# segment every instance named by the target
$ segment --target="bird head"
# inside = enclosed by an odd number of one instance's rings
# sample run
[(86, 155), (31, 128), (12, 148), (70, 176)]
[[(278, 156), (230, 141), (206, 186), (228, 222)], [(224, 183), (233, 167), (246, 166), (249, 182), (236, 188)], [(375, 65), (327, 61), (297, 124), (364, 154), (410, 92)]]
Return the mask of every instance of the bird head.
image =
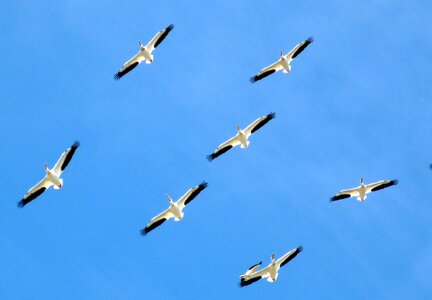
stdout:
[(166, 196), (170, 203), (172, 204), (174, 202), (172, 200), (168, 194), (166, 194)]
[(274, 265), (275, 262), (275, 254), (273, 253), (271, 257), (271, 260)]
[(237, 125), (237, 130), (239, 134), (241, 131), (240, 127), (241, 126)]
[(139, 45), (141, 50), (145, 48), (145, 46), (140, 42), (142, 41), (139, 41)]
[(49, 172), (49, 167), (48, 169), (47, 163), (44, 163), (44, 168), (47, 173)]
[(364, 183), (364, 179), (362, 178), (360, 178), (360, 184), (363, 184)]

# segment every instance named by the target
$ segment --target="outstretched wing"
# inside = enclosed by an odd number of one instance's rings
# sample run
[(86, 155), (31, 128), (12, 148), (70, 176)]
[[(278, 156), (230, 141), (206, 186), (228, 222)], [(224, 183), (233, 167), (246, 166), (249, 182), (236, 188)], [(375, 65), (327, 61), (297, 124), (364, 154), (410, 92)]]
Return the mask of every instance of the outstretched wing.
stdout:
[(262, 79), (278, 71), (283, 69), (283, 67), (280, 60), (278, 60), (278, 61), (269, 66), (268, 66), (264, 68), (254, 76), (250, 78), (250, 82), (253, 83)]
[(378, 182), (372, 183), (367, 185), (366, 189), (366, 193), (371, 192), (377, 191), (398, 184), (398, 180), (383, 180)]
[(270, 121), (276, 117), (276, 114), (273, 112), (265, 116), (261, 117), (257, 119), (251, 124), (246, 127), (244, 131), (246, 135), (247, 139), (253, 133), (258, 130)]
[(169, 210), (169, 208), (167, 209), (158, 215), (151, 219), (151, 220), (146, 226), (144, 229), (140, 230), (141, 235), (145, 236), (147, 234), (162, 224), (167, 220), (170, 218), (174, 217), (174, 216)]
[(35, 199), (39, 196), (48, 188), (53, 184), (45, 177), (44, 179), (43, 179), (38, 183), (30, 189), (28, 191), (21, 201), (17, 202), (17, 206), (21, 208), (28, 204), (30, 202)]
[(188, 190), (177, 202), (177, 204), (180, 210), (181, 210), (196, 197), (200, 193), (206, 188), (207, 188), (208, 184), (207, 182), (203, 181), (202, 183)]
[(144, 56), (142, 54), (141, 56), (141, 51), (138, 53), (123, 65), (121, 69), (114, 75), (114, 79), (117, 80), (118, 80), (122, 77), (128, 73), (145, 60)]
[(300, 246), (290, 251), (276, 261), (276, 265), (279, 265), (279, 267), (283, 267), (285, 265), (297, 256), (303, 250), (302, 246)]
[(80, 145), (79, 141), (75, 141), (73, 145), (63, 152), (59, 159), (53, 168), (55, 173), (59, 176), (61, 175), (61, 174), (70, 162), (73, 156)]
[(211, 161), (223, 154), (232, 148), (238, 145), (240, 145), (240, 141), (237, 139), (237, 135), (218, 146), (216, 150), (211, 154), (207, 156), (207, 158), (210, 162)]
[(331, 202), (334, 201), (340, 200), (351, 197), (355, 197), (359, 195), (358, 188), (357, 186), (357, 188), (342, 190), (336, 195), (331, 198), (330, 200)]
[(294, 59), (302, 52), (313, 42), (313, 38), (311, 37), (304, 41), (303, 41), (295, 46), (286, 56), (286, 57), (289, 63), (290, 62)]
[(150, 53), (156, 48), (157, 48), (160, 43), (164, 40), (172, 29), (174, 29), (174, 25), (172, 24), (170, 25), (164, 29), (158, 32), (153, 38), (147, 45), (147, 48)]

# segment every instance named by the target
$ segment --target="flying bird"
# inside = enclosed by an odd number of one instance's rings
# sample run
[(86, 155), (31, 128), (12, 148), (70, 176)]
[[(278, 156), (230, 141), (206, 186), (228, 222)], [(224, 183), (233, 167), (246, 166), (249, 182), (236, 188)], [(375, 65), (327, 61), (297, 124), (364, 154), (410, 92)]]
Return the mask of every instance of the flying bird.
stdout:
[(70, 162), (75, 152), (81, 144), (76, 140), (73, 145), (65, 151), (64, 151), (55, 165), (52, 169), (49, 169), (45, 162), (44, 166), (46, 174), (44, 178), (38, 183), (30, 189), (28, 191), (21, 201), (20, 200), (17, 204), (18, 207), (23, 207), (33, 200), (39, 196), (47, 189), (52, 186), (56, 189), (62, 188), (63, 184), (63, 179), (60, 178), (61, 175)]
[(149, 43), (145, 47), (139, 40), (140, 51), (133, 57), (123, 65), (119, 72), (114, 75), (114, 80), (118, 80), (132, 70), (143, 61), (145, 61), (147, 65), (153, 62), (153, 57), (152, 53), (158, 46), (167, 36), (174, 27), (175, 26), (171, 24), (166, 28), (158, 32)]
[(364, 201), (367, 197), (366, 195), (373, 192), (398, 184), (398, 180), (384, 180), (373, 183), (365, 185), (362, 177), (360, 180), (360, 186), (350, 189), (342, 190), (336, 195), (331, 198), (330, 201), (334, 201), (341, 200), (346, 198), (355, 197), (360, 201)]
[(313, 42), (313, 38), (311, 37), (306, 40), (298, 44), (287, 54), (283, 56), (283, 51), (280, 52), (280, 59), (276, 62), (269, 66), (263, 69), (254, 76), (250, 78), (250, 83), (254, 83), (278, 71), (283, 70), (283, 73), (289, 73), (291, 70), (291, 63), (307, 46)]
[(262, 262), (257, 263), (248, 269), (246, 273), (240, 276), (241, 280), (239, 285), (242, 287), (249, 285), (263, 278), (267, 278), (267, 281), (271, 282), (275, 282), (277, 280), (278, 276), (279, 269), (288, 263), (302, 251), (302, 246), (300, 246), (290, 251), (280, 258), (275, 261), (275, 256), (273, 253), (271, 259), (271, 263), (266, 267), (258, 271), (256, 270), (261, 266)]
[(169, 208), (153, 218), (151, 220), (146, 226), (146, 227), (139, 232), (144, 236), (162, 224), (167, 220), (173, 217), (176, 222), (182, 219), (184, 215), (183, 210), (187, 204), (188, 204), (209, 185), (204, 180), (202, 183), (189, 189), (178, 201), (174, 202), (172, 200), (168, 194), (165, 196), (169, 199), (170, 204)]
[(241, 148), (247, 148), (250, 143), (248, 140), (251, 135), (262, 127), (271, 120), (275, 118), (276, 114), (273, 112), (257, 119), (243, 130), (242, 131), (238, 125), (237, 128), (237, 134), (225, 142), (219, 145), (215, 151), (211, 154), (207, 156), (207, 160), (211, 161), (223, 154), (232, 148), (236, 146), (240, 145)]

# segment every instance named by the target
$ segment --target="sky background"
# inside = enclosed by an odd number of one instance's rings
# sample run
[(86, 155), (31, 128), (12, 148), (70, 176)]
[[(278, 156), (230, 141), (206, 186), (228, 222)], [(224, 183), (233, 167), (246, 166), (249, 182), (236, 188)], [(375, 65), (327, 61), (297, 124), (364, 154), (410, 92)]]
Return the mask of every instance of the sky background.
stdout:
[[(432, 171), (428, 166), (432, 159), (431, 23), (432, 5), (431, 1), (207, 1), (34, 1), (4, 0), (0, 14), (2, 60), (0, 138), (1, 175), (0, 299), (432, 299)], [(59, 155), (77, 139), (82, 143), (63, 176), (65, 185), (61, 191), (50, 190), (21, 210), (15, 206), (27, 190), (44, 176), (43, 163), (53, 166)], [(239, 275), (261, 260), (267, 265), (273, 251), (278, 257), (301, 244), (305, 250), (281, 270), (276, 284), (263, 281), (239, 289)], [(210, 184), (186, 209), (182, 222), (168, 221), (145, 237), (138, 234), (151, 218), (168, 207), (165, 193), (176, 199), (204, 179)], [(221, 143), (235, 134), (237, 124), (244, 128), (255, 119), (274, 111), (278, 116), (252, 136), (249, 149), (234, 149), (210, 163), (204, 158)], [(112, 79), (115, 72), (138, 51), (138, 39), (146, 44), (158, 31), (172, 23), (176, 27), (155, 51), (153, 65), (141, 65), (117, 82)], [(280, 50), (287, 51), (311, 35), (316, 40), (293, 62), (291, 74), (276, 73), (252, 86), (247, 79), (278, 59)], [(329, 198), (340, 190), (357, 186), (361, 176), (368, 183), (384, 179), (399, 179), (399, 185), (373, 194), (362, 204), (353, 198), (329, 204)]]

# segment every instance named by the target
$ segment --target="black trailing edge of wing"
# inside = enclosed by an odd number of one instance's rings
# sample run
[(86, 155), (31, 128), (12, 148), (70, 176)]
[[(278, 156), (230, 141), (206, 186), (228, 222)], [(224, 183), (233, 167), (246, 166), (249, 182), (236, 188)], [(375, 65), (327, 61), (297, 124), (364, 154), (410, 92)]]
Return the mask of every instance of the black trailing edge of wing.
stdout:
[(250, 78), (250, 82), (253, 83), (254, 83), (272, 74), (277, 70), (273, 69), (262, 73), (263, 74), (256, 75)]
[(73, 145), (72, 144), (71, 149), (67, 155), (61, 167), (61, 171), (63, 171), (67, 166), (70, 162), (75, 152), (78, 148), (80, 146), (80, 142), (79, 141), (75, 141)]
[(344, 199), (351, 197), (351, 195), (349, 194), (339, 194), (341, 195), (332, 196), (334, 197), (330, 198), (330, 202)]
[(275, 118), (276, 116), (277, 115), (273, 112), (269, 114), (268, 114), (265, 119), (264, 119), (255, 126), (251, 131), (251, 133), (253, 133), (258, 130), (266, 124), (271, 120)]
[(207, 156), (207, 160), (211, 162), (212, 161), (216, 158), (223, 154), (232, 148), (234, 147), (231, 145), (229, 145), (225, 147), (218, 150), (210, 155)]
[(398, 183), (398, 180), (392, 180), (386, 183), (384, 183), (378, 186), (373, 188), (374, 189), (371, 189), (372, 192), (387, 188), (388, 187), (395, 185), (399, 184)]
[(17, 203), (17, 207), (21, 208), (23, 207), (30, 202), (42, 194), (46, 189), (47, 188), (43, 187), (38, 190), (30, 195), (29, 196), (29, 197), (23, 199)]
[(197, 189), (193, 191), (189, 197), (185, 200), (184, 204), (186, 205), (192, 201), (198, 194), (206, 188), (208, 187), (208, 183), (204, 181), (202, 183), (198, 185)]
[(117, 80), (118, 80), (132, 70), (140, 63), (138, 62), (136, 62), (132, 64), (126, 68), (122, 71), (120, 71), (114, 75), (114, 79)]
[(147, 235), (148, 233), (156, 228), (165, 222), (167, 219), (163, 218), (165, 219), (161, 219), (155, 222), (149, 226), (146, 226), (144, 229), (140, 230), (140, 234), (143, 236)]
[(292, 260), (293, 259), (301, 252), (303, 251), (303, 247), (302, 246), (298, 246), (300, 247), (297, 247), (293, 253), (286, 259), (281, 263), (280, 267), (282, 267)]
[(300, 46), (294, 54), (293, 53), (292, 59), (296, 58), (296, 56), (300, 54), (307, 46), (313, 42), (313, 38), (311, 37), (308, 38), (308, 39), (304, 41), (303, 45)]
[(174, 30), (174, 25), (172, 24), (168, 26), (160, 37), (156, 42), (154, 46), (155, 49), (166, 37), (173, 28)]
[(244, 287), (249, 285), (255, 282), (260, 280), (261, 279), (263, 278), (260, 276), (256, 277), (255, 277), (248, 280), (246, 280), (243, 278), (241, 278), (240, 285), (240, 287)]

